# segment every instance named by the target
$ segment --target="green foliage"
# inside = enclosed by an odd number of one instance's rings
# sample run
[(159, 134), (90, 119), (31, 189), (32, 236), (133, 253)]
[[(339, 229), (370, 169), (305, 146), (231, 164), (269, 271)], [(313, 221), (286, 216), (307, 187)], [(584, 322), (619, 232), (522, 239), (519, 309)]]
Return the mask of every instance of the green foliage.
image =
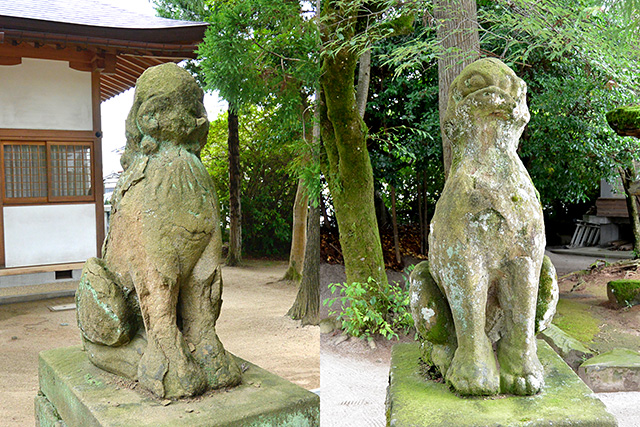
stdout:
[[(478, 11), (478, 17), (483, 27), (483, 43), (501, 47), (500, 55), (512, 63), (530, 63), (531, 56), (540, 51), (544, 51), (549, 60), (557, 60), (567, 58), (574, 58), (592, 68), (601, 70), (603, 74), (625, 87), (639, 87), (636, 78), (639, 70), (638, 61), (640, 53), (637, 48), (640, 41), (637, 23), (630, 24), (630, 20), (616, 7), (602, 6), (591, 0), (542, 0), (538, 1), (526, 0), (499, 0)], [(617, 3), (629, 3), (634, 0)]]
[(223, 98), (236, 108), (249, 105), (266, 104), (277, 105), (300, 117), (301, 105), (307, 100), (299, 95), (301, 90), (310, 93), (318, 76), (316, 56), (318, 41), (316, 24), (304, 18), (299, 1), (290, 0), (275, 2), (267, 0), (238, 0), (234, 1), (214, 1), (212, 10), (207, 19), (210, 24), (203, 43), (198, 50), (202, 69), (208, 88), (218, 90)]
[[(285, 256), (289, 248), (291, 236), (292, 217), (291, 213), (295, 197), (296, 185), (296, 177), (290, 175), (288, 166), (293, 156), (290, 145), (281, 140), (282, 134), (272, 134), (270, 112), (253, 108), (241, 115), (239, 131), (242, 148), (240, 155), (241, 170), (243, 171), (242, 188), (242, 216), (243, 252), (250, 254), (264, 256)], [(226, 233), (229, 210), (227, 119), (225, 113), (211, 122), (207, 145), (202, 149), (201, 158), (211, 176), (218, 192), (221, 208), (222, 230)]]
[(608, 78), (573, 58), (566, 58), (550, 61), (541, 53), (535, 53), (530, 57), (534, 66), (521, 69), (520, 75), (528, 84), (531, 119), (522, 139), (520, 154), (540, 194), (544, 205), (551, 205), (556, 200), (573, 203), (587, 200), (597, 194), (600, 179), (617, 179), (618, 167), (623, 167), (638, 159), (637, 140), (617, 136), (606, 122), (606, 113), (616, 105), (623, 104), (633, 99), (628, 92), (607, 85)]
[(351, 284), (330, 284), (329, 288), (333, 294), (338, 290), (341, 296), (327, 299), (322, 303), (331, 307), (336, 301), (340, 301), (341, 307), (339, 314), (331, 310), (330, 315), (337, 315), (338, 320), (342, 321), (342, 328), (347, 334), (358, 337), (371, 337), (378, 333), (388, 339), (398, 336), (398, 331), (407, 332), (414, 325), (409, 308), (409, 290), (404, 290), (397, 284), (381, 285), (370, 276), (366, 283), (355, 282)]
[(393, 185), (402, 196), (398, 197), (398, 217), (408, 222), (418, 222), (416, 196), (421, 186), (425, 187), (424, 192), (431, 206), (435, 205), (444, 184), (444, 171), (442, 161), (442, 146), (438, 108), (438, 80), (437, 67), (432, 63), (425, 63), (419, 66), (407, 67), (396, 74), (391, 66), (383, 62), (383, 58), (410, 40), (422, 37), (434, 37), (432, 33), (424, 32), (419, 22), (415, 31), (411, 34), (382, 40), (375, 46), (372, 61), (370, 93), (365, 116), (365, 121), (369, 129), (369, 141), (368, 146), (378, 190), (389, 205), (387, 192), (380, 184), (384, 182)]

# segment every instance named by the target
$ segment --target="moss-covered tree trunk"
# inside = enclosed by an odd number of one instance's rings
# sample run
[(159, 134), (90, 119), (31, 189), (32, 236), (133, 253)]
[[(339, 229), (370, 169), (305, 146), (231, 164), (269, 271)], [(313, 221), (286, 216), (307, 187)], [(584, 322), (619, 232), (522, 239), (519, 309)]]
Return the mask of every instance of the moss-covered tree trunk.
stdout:
[[(441, 55), (438, 60), (439, 96), (439, 109), (441, 128), (442, 129), (444, 114), (447, 108), (448, 92), (451, 84), (464, 68), (478, 58), (479, 50), (479, 39), (477, 27), (477, 11), (476, 0), (435, 0), (434, 14), (438, 23), (437, 30), (437, 36), (439, 43), (445, 54)], [(445, 176), (448, 176), (451, 160), (451, 152), (450, 143), (444, 132), (441, 132), (443, 148), (443, 154), (445, 170)]]
[(303, 325), (318, 325), (319, 319), (320, 281), (319, 277), (320, 257), (320, 207), (316, 206), (309, 209), (307, 229), (307, 243), (305, 248), (303, 272), (297, 296), (293, 305), (288, 312), (287, 315), (296, 320), (301, 320)]
[(321, 29), (321, 34), (325, 47), (338, 33), (344, 37), (343, 47), (323, 55), (321, 85), (321, 132), (327, 160), (324, 171), (333, 199), (348, 283), (355, 282), (366, 282), (369, 276), (386, 286), (387, 282), (374, 205), (373, 172), (366, 144), (366, 128), (357, 107), (354, 85), (356, 67), (358, 60), (357, 53), (349, 50), (347, 46), (349, 39), (353, 37), (356, 20), (356, 12), (345, 16), (337, 2), (327, 1), (322, 12), (327, 19)]
[(242, 241), (241, 234), (241, 201), (240, 197), (241, 185), (240, 158), (239, 153), (239, 141), (238, 118), (236, 111), (230, 106), (228, 114), (228, 149), (229, 171), (229, 215), (230, 219), (229, 244), (228, 255), (226, 261), (226, 265), (235, 266), (239, 264), (241, 260), (241, 245)]
[(636, 195), (631, 194), (630, 187), (634, 180), (636, 175), (634, 167), (629, 167), (624, 170), (620, 170), (620, 174), (626, 198), (627, 207), (629, 216), (631, 222), (634, 240), (634, 257), (635, 259), (639, 258), (640, 250), (640, 214)]
[(301, 178), (298, 183), (296, 195), (293, 210), (293, 220), (291, 246), (288, 268), (284, 276), (285, 280), (299, 281), (301, 276), (305, 251), (308, 203), (308, 193), (305, 188)]

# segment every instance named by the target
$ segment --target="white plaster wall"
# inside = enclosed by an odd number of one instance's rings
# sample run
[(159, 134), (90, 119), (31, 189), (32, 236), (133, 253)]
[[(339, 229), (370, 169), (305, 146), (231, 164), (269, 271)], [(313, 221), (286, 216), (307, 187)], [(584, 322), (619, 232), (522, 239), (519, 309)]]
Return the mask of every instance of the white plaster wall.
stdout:
[(21, 129), (88, 130), (92, 130), (91, 73), (70, 69), (68, 62), (37, 59), (23, 58), (21, 65), (0, 66), (0, 128)]
[(5, 263), (7, 267), (76, 262), (84, 261), (90, 257), (96, 256), (96, 228), (95, 205), (90, 204), (72, 205), (12, 206), (3, 208), (4, 215)]

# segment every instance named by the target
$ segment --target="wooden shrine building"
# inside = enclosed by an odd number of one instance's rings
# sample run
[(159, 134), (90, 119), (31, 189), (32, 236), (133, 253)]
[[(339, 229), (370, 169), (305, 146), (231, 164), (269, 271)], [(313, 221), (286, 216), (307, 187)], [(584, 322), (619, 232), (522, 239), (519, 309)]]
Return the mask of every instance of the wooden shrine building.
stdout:
[(195, 57), (194, 51), (204, 35), (207, 23), (170, 20), (122, 10), (95, 0), (21, 0), (0, 2), (0, 287), (11, 269), (18, 271), (27, 266), (33, 271), (71, 270), (68, 266), (99, 254), (105, 235), (103, 198), (100, 103), (134, 86), (141, 73), (150, 66)]

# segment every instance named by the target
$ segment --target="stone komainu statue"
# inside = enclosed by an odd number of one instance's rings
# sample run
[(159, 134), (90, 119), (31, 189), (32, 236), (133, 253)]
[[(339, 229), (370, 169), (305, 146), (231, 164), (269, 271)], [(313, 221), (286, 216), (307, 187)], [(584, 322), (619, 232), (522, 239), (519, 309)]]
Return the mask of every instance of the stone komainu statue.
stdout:
[(134, 103), (126, 122), (127, 144), (121, 161), (124, 170), (114, 193), (109, 233), (103, 248), (102, 259), (92, 258), (85, 264), (76, 297), (78, 322), (89, 359), (100, 368), (136, 380), (159, 397), (177, 397), (197, 395), (209, 389), (237, 385), (242, 377), (235, 361), (224, 349), (215, 332), (215, 324), (220, 312), (222, 285), (220, 266), (221, 241), (216, 193), (211, 180), (198, 155), (206, 142), (209, 124), (203, 102), (203, 92), (188, 72), (171, 63), (147, 69), (137, 81)]
[[(426, 361), (436, 367), (455, 390), (464, 395), (486, 395), (502, 392), (528, 396), (537, 393), (543, 385), (543, 371), (537, 356), (536, 333), (550, 323), (559, 297), (555, 269), (544, 253), (545, 243), (543, 216), (537, 192), (516, 151), (520, 136), (530, 116), (526, 103), (526, 84), (510, 69), (497, 59), (482, 59), (466, 67), (451, 85), (444, 127), (452, 146), (452, 167), (431, 223), (429, 261), (418, 265), (410, 277), (412, 311)], [(492, 345), (496, 343), (498, 367)]]

